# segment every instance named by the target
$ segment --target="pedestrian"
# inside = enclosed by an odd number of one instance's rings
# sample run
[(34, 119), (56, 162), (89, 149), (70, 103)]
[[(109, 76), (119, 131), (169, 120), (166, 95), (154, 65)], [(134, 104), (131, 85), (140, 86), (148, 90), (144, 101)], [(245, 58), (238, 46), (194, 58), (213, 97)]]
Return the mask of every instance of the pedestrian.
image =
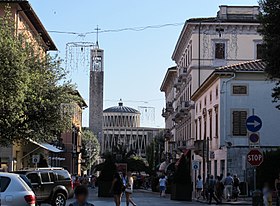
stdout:
[(238, 177), (236, 176), (238, 175), (234, 175), (233, 178), (233, 182), (232, 187), (233, 185), (232, 190), (232, 199), (233, 197), (234, 201), (237, 201), (238, 199), (238, 197), (240, 193), (239, 185), (240, 187), (240, 181)]
[(217, 198), (215, 194), (215, 190), (216, 182), (213, 175), (210, 175), (210, 177), (208, 187), (209, 196), (209, 200), (208, 204), (212, 205), (210, 204), (212, 204), (212, 200), (213, 198), (216, 202), (216, 204), (219, 204), (219, 200)]
[(89, 194), (88, 189), (87, 187), (83, 185), (80, 185), (76, 187), (74, 191), (75, 197), (76, 201), (72, 203), (68, 206), (93, 206), (93, 204), (92, 204), (88, 202), (87, 203), (88, 196)]
[(203, 187), (203, 194), (204, 200), (205, 198), (207, 202), (209, 199), (209, 193), (208, 188), (209, 184), (210, 176), (211, 175), (207, 174), (206, 180)]
[(272, 193), (268, 183), (265, 183), (263, 189), (263, 198), (264, 206), (272, 206)]
[(134, 181), (131, 173), (130, 170), (127, 174), (126, 181), (126, 187), (125, 191), (126, 199), (126, 205), (129, 206), (130, 202), (133, 206), (136, 206), (136, 203), (133, 201), (131, 195), (132, 197), (133, 189), (133, 185)]
[(280, 206), (280, 174), (279, 172), (278, 178), (275, 179), (275, 188), (277, 197), (276, 200), (276, 205), (279, 206)]
[(233, 179), (230, 173), (227, 173), (227, 177), (224, 179), (225, 193), (225, 197), (227, 201), (231, 201), (230, 200), (232, 196), (232, 191)]
[(196, 182), (196, 187), (197, 195), (197, 199), (200, 199), (201, 197), (201, 195), (203, 187), (203, 182), (201, 176), (202, 175), (198, 175), (198, 178)]
[(167, 180), (165, 176), (163, 174), (159, 180), (160, 190), (160, 197), (165, 197), (166, 186)]
[(110, 188), (110, 193), (113, 193), (115, 205), (118, 206), (122, 205), (121, 204), (121, 198), (123, 191), (124, 193), (125, 187), (123, 184), (121, 177), (119, 173), (115, 173), (114, 178), (112, 182), (111, 189)]
[(217, 179), (215, 191), (216, 196), (220, 203), (222, 202), (224, 187), (224, 185), (222, 181), (222, 177), (220, 176), (218, 176)]

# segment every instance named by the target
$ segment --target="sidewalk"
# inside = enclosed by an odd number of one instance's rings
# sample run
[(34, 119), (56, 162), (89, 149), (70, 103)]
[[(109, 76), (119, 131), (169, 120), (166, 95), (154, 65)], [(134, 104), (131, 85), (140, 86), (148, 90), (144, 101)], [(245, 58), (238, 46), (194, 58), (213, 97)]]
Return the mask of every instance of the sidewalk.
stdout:
[[(252, 205), (252, 199), (250, 198), (240, 198), (240, 200), (236, 201), (229, 201), (231, 202), (224, 201), (221, 203), (219, 204), (228, 205)], [(209, 203), (205, 200), (201, 199), (196, 200), (198, 199), (194, 199), (194, 201), (196, 201), (200, 203), (208, 204)], [(215, 204), (215, 202), (213, 199), (212, 204)]]

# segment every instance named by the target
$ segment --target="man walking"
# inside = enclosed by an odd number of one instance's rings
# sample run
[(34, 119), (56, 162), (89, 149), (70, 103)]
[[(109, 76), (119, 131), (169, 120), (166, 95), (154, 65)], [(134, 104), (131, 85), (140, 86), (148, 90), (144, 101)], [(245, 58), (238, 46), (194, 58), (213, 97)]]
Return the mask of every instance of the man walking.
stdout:
[(211, 205), (212, 204), (212, 200), (213, 198), (216, 202), (216, 204), (219, 204), (219, 201), (215, 194), (215, 190), (216, 182), (213, 175), (211, 175), (209, 181), (208, 191), (209, 193), (209, 203), (207, 203)]
[(227, 176), (224, 181), (225, 191), (225, 197), (227, 201), (230, 201), (231, 196), (232, 198), (232, 193), (233, 177), (229, 174), (231, 173), (227, 173)]

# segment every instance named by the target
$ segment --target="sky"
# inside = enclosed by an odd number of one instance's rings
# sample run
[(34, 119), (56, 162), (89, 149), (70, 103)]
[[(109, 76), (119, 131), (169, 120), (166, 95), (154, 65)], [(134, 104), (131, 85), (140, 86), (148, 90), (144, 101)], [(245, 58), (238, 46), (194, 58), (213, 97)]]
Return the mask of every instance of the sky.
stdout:
[[(173, 52), (183, 25), (166, 27), (155, 29), (147, 29), (139, 32), (131, 31), (104, 33), (99, 34), (99, 42), (100, 48), (104, 49), (105, 55), (104, 109), (108, 107), (117, 105), (120, 98), (123, 100), (125, 106), (129, 106), (138, 109), (139, 107), (150, 107), (155, 109), (155, 122), (150, 121), (146, 121), (144, 126), (164, 127), (164, 120), (161, 116), (161, 111), (165, 104), (164, 95), (160, 90), (161, 83), (168, 68), (175, 65), (171, 58)], [(257, 0), (144, 0), (82, 0), (78, 1), (70, 0), (29, 0), (33, 8), (41, 20), (47, 31), (73, 31), (79, 33), (83, 33), (93, 31), (98, 25), (101, 30), (106, 30), (167, 24), (170, 23), (181, 23), (190, 18), (216, 16), (219, 5), (257, 5)], [(66, 58), (66, 44), (70, 42), (77, 42), (81, 41), (96, 42), (96, 35), (94, 34), (84, 36), (64, 34), (50, 33), (51, 36), (59, 50), (57, 53), (65, 62)], [(89, 68), (80, 66), (78, 70), (69, 69), (69, 77), (76, 86), (87, 103), (89, 100)], [(83, 116), (83, 126), (88, 126), (88, 109), (85, 109)], [(152, 108), (151, 112), (144, 113), (144, 119), (153, 118)]]

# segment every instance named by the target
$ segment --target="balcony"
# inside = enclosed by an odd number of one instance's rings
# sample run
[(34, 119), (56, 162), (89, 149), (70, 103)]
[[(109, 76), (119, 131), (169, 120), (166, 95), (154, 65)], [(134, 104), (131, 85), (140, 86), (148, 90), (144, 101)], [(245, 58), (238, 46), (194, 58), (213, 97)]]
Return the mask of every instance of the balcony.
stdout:
[(186, 81), (187, 79), (187, 68), (183, 67), (185, 68), (181, 68), (179, 76), (183, 81)]
[(178, 90), (180, 90), (181, 84), (182, 86), (182, 81), (181, 77), (177, 77), (179, 78), (176, 78), (174, 85), (174, 87)]
[(173, 138), (173, 134), (171, 133), (170, 129), (165, 129), (164, 133), (164, 137), (166, 141), (168, 141)]
[(172, 113), (174, 112), (174, 110), (172, 102), (167, 102), (166, 105), (166, 111)]

